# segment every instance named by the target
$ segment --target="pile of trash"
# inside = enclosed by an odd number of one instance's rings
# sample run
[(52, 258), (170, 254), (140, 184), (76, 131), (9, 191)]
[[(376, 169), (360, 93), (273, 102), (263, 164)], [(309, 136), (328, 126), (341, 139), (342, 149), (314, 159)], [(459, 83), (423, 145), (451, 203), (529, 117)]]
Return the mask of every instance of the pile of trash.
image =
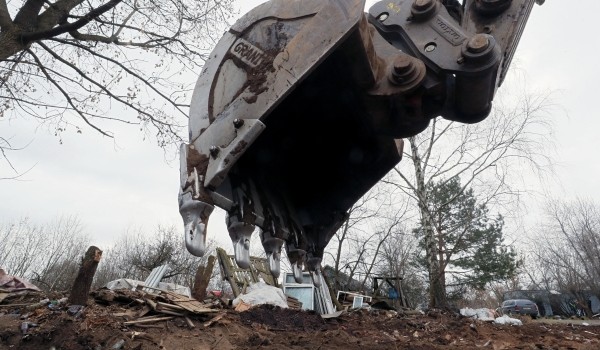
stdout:
[(485, 322), (492, 322), (496, 324), (509, 325), (515, 325), (519, 326), (523, 325), (522, 321), (518, 319), (509, 317), (508, 315), (499, 316), (496, 311), (491, 309), (485, 308), (474, 309), (470, 308), (460, 309), (460, 314), (465, 317), (473, 318), (474, 319)]

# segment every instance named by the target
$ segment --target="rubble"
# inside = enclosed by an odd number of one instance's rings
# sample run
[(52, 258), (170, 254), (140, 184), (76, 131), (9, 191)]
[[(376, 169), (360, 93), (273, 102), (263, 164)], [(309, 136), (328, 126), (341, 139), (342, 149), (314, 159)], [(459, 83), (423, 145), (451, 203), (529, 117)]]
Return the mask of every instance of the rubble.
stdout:
[[(480, 347), (494, 349), (534, 348), (545, 349), (567, 348), (584, 350), (600, 348), (600, 324), (595, 320), (586, 320), (589, 326), (574, 324), (572, 320), (565, 320), (568, 324), (528, 321), (519, 327), (488, 322), (474, 322), (472, 318), (444, 312), (422, 314), (371, 309), (355, 309), (326, 319), (314, 312), (282, 308), (271, 305), (259, 305), (238, 313), (215, 297), (205, 304), (168, 291), (145, 292), (140, 290), (103, 290), (94, 291), (84, 307), (79, 316), (68, 312), (70, 305), (60, 301), (64, 295), (33, 292), (0, 303), (0, 349), (58, 349), (62, 350), (157, 349), (295, 349), (318, 348), (335, 350), (412, 348), (417, 349), (472, 349)], [(34, 310), (27, 310), (25, 305), (34, 305), (44, 304)]]

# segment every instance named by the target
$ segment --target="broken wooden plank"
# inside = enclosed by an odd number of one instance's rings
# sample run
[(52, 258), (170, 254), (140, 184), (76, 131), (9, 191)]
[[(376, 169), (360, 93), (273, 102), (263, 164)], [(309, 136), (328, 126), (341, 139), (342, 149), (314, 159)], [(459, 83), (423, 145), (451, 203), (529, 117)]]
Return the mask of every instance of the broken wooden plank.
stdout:
[(242, 312), (248, 310), (253, 306), (242, 301), (235, 307), (235, 311)]
[(152, 309), (149, 305), (146, 305), (138, 312), (137, 317), (139, 318), (144, 316), (149, 313)]
[(192, 313), (199, 314), (218, 312), (218, 310), (208, 308), (202, 303), (194, 299), (189, 298), (175, 293), (169, 292), (162, 292), (166, 295), (162, 295), (173, 304), (178, 306)]
[(157, 322), (162, 321), (170, 320), (174, 318), (175, 317), (169, 316), (171, 317), (156, 317), (139, 320), (132, 321), (128, 321), (123, 323), (125, 325), (133, 325), (140, 324)]
[(182, 313), (181, 313), (173, 311), (161, 309), (157, 309), (156, 312), (169, 315), (181, 317), (186, 316)]
[(191, 319), (186, 316), (187, 317), (184, 317), (186, 322), (190, 328), (193, 328), (191, 329), (195, 328), (195, 326)]
[(194, 285), (192, 289), (192, 294), (195, 299), (200, 300), (204, 300), (207, 295), (207, 288), (211, 278), (214, 267), (215, 261), (215, 256), (210, 255), (208, 259), (206, 266), (200, 265), (198, 268), (195, 276)]
[(145, 300), (148, 306), (149, 305), (152, 309), (152, 310), (156, 310), (157, 308), (157, 303), (149, 299), (145, 299)]
[(149, 328), (162, 329), (166, 328), (162, 325), (151, 325), (141, 324), (137, 324), (134, 326), (142, 328), (146, 328), (151, 329)]
[(156, 302), (159, 308), (163, 308), (179, 310), (186, 310), (182, 307), (177, 305), (165, 303), (163, 302)]
[(129, 311), (113, 313), (112, 316), (117, 317), (124, 317), (128, 319), (138, 318), (138, 313), (132, 310), (127, 310)]
[(213, 324), (217, 322), (223, 318), (226, 314), (227, 313), (223, 312), (221, 313), (210, 320), (204, 323), (203, 326), (205, 328), (209, 327)]

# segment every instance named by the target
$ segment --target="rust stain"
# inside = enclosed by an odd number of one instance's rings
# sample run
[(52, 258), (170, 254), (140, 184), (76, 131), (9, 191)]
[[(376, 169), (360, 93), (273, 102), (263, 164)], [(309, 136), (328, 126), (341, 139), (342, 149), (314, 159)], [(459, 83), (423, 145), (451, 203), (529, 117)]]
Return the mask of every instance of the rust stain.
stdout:
[[(194, 148), (188, 146), (187, 163), (187, 173), (190, 174), (194, 171), (194, 168), (196, 168), (199, 175), (205, 175), (209, 164), (209, 157), (201, 153)], [(209, 204), (213, 204), (212, 198), (201, 181), (198, 195), (199, 197), (198, 199), (204, 202)]]
[(246, 141), (242, 140), (243, 141), (240, 141), (238, 145), (231, 151), (231, 155), (235, 156), (244, 151), (248, 144)]

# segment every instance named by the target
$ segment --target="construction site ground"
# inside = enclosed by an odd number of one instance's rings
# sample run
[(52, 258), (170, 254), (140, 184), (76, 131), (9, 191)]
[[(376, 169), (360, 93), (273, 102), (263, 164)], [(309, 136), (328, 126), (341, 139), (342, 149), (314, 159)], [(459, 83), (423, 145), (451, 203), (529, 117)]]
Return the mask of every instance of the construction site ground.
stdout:
[(501, 325), (478, 321), (450, 312), (402, 313), (380, 310), (360, 310), (347, 312), (336, 318), (325, 320), (315, 313), (263, 305), (241, 312), (214, 304), (215, 312), (188, 316), (193, 326), (182, 317), (149, 323), (125, 324), (145, 306), (123, 299), (104, 303), (91, 298), (83, 312), (69, 312), (67, 306), (43, 307), (27, 312), (20, 307), (36, 300), (14, 300), (0, 308), (0, 349), (53, 349), (58, 350), (101, 349), (193, 349), (197, 350), (222, 349), (391, 349), (600, 349), (600, 325), (598, 321), (572, 320), (534, 320), (523, 318), (524, 326)]

